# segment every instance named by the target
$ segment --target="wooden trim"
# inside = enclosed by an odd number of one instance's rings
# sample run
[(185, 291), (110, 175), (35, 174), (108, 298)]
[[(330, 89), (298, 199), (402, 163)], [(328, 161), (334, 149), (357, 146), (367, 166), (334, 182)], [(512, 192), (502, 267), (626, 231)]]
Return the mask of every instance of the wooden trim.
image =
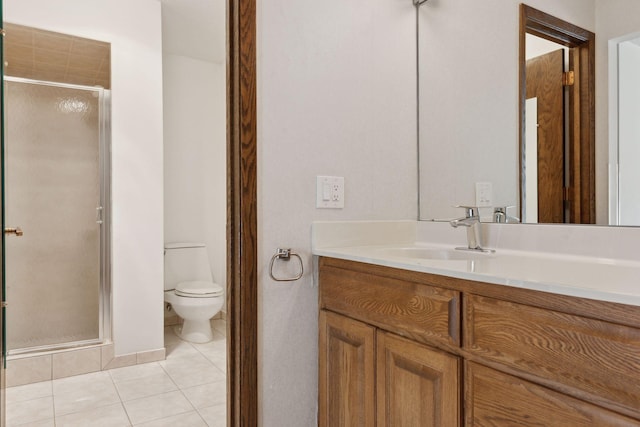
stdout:
[(594, 34), (589, 31), (524, 4), (521, 4), (521, 15), (526, 25), (526, 32), (542, 38), (547, 39), (556, 43), (571, 47), (577, 46), (592, 39)]
[(256, 49), (256, 0), (227, 0), (227, 308), (228, 312), (227, 333), (227, 397), (227, 425), (233, 427), (254, 427), (258, 425), (257, 334), (258, 326), (257, 293), (257, 172)]
[(595, 51), (595, 34), (591, 32), (521, 3), (520, 9), (519, 66), (519, 104), (520, 190), (523, 195), (524, 176), (523, 172), (525, 129), (524, 119), (526, 95), (525, 80), (526, 65), (525, 48), (525, 34), (529, 33), (571, 48), (570, 65), (575, 73), (576, 83), (572, 88), (570, 98), (571, 120), (569, 152), (570, 174), (570, 215), (569, 222), (586, 224), (595, 222)]
[(581, 184), (579, 192), (574, 191), (572, 197), (580, 199), (580, 213), (573, 222), (585, 224), (595, 224), (596, 220), (595, 213), (596, 209), (595, 201), (595, 77), (595, 35), (578, 48), (581, 72), (579, 83), (581, 87), (580, 114), (580, 126), (582, 137), (572, 143), (579, 144), (580, 168), (573, 176), (579, 176)]

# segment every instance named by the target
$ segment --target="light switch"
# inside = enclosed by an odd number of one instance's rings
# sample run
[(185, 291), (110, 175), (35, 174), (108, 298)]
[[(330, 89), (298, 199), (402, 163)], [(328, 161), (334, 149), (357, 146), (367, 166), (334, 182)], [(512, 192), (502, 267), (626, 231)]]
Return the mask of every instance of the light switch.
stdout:
[(317, 184), (316, 207), (319, 208), (331, 208), (335, 209), (344, 208), (344, 177), (324, 176), (317, 176)]
[(331, 184), (328, 182), (323, 182), (322, 185), (322, 200), (325, 201), (330, 201), (331, 199)]

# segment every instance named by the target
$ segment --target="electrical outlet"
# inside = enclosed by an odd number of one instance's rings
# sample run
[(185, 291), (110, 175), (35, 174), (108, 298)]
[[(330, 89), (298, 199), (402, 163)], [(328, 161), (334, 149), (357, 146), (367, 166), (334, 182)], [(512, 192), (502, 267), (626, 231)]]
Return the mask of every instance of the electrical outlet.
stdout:
[(344, 177), (322, 176), (317, 176), (317, 184), (316, 207), (321, 208), (335, 209), (344, 208)]
[(492, 201), (492, 182), (476, 182), (476, 207), (491, 207), (493, 202)]
[(335, 202), (341, 201), (343, 192), (342, 187), (343, 189), (342, 184), (334, 183), (331, 187), (331, 200)]

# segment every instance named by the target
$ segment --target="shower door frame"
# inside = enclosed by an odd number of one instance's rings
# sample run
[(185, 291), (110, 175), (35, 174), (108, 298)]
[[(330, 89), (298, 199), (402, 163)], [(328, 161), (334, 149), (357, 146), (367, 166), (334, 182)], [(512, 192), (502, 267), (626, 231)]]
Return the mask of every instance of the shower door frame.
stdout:
[[(3, 88), (9, 82), (43, 85), (95, 92), (99, 94), (98, 102), (99, 108), (98, 128), (99, 133), (98, 162), (99, 184), (99, 205), (96, 209), (96, 220), (100, 226), (99, 238), (100, 243), (99, 312), (98, 337), (93, 339), (30, 347), (22, 349), (7, 350), (7, 356), (11, 356), (49, 351), (64, 350), (92, 345), (102, 344), (111, 339), (111, 90), (96, 86), (87, 86), (16, 77), (3, 75)], [(5, 134), (5, 151), (10, 143)], [(10, 185), (6, 180), (4, 185)]]

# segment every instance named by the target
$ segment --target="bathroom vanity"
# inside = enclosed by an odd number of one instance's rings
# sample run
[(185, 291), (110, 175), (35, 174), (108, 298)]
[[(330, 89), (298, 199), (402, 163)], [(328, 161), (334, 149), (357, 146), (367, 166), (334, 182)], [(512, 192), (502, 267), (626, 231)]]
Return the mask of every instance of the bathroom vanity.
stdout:
[[(518, 279), (516, 271), (531, 276), (527, 268), (549, 270), (557, 258), (527, 261), (515, 268), (510, 256), (480, 259), (464, 255), (444, 260), (443, 256), (457, 252), (398, 245), (348, 246), (344, 241), (339, 249), (316, 248), (319, 290), (319, 426), (383, 426), (497, 426), (640, 426), (640, 306), (636, 290), (623, 299), (625, 284), (640, 285), (640, 267), (634, 262), (583, 263), (583, 272), (577, 271), (581, 262), (560, 259), (586, 287), (581, 287), (557, 269), (558, 285), (548, 285), (548, 280)], [(599, 281), (612, 283), (597, 290), (593, 284)], [(512, 264), (513, 272), (502, 264)]]

